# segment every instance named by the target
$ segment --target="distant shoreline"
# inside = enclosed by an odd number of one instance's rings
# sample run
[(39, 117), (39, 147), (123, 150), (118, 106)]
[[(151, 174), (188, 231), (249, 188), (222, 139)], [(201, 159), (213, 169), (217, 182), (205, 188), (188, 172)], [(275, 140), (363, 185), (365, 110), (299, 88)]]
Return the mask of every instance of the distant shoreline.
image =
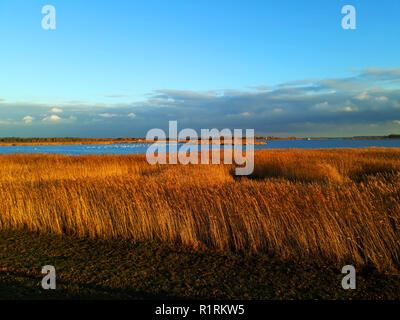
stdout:
[[(83, 145), (104, 144), (150, 144), (158, 142), (159, 143), (168, 143), (169, 141), (148, 141), (144, 140), (136, 141), (124, 141), (116, 140), (114, 141), (84, 141), (62, 142), (10, 142), (6, 143), (4, 142), (0, 142), (0, 146), (27, 146), (62, 145)], [(255, 141), (253, 145), (260, 145), (267, 144), (266, 140), (262, 141)], [(185, 143), (188, 141), (181, 141), (172, 141), (170, 142)], [(246, 140), (242, 141), (242, 145), (247, 145)], [(203, 142), (199, 141), (196, 143), (191, 143), (200, 145)], [(218, 145), (226, 145), (223, 141)], [(211, 142), (210, 144), (219, 144)], [(233, 141), (231, 144), (236, 145)], [(204, 143), (205, 144), (209, 145), (208, 143)]]
[[(156, 141), (148, 141), (144, 138), (16, 138), (0, 138), (0, 146), (18, 146), (61, 145), (75, 145), (98, 144), (134, 144), (153, 143)], [(275, 137), (255, 137), (255, 145), (265, 144), (269, 141), (286, 140), (330, 140), (334, 139), (349, 140), (387, 140), (400, 139), (400, 135), (396, 135), (383, 136), (368, 136), (346, 137), (308, 137), (303, 138), (289, 137), (285, 138)], [(184, 143), (189, 141), (183, 140), (170, 140), (173, 142)], [(170, 141), (168, 139), (157, 141), (160, 143), (166, 143)], [(205, 142), (208, 140), (202, 140), (198, 139), (198, 145)], [(242, 139), (242, 144), (246, 145), (246, 140)], [(209, 144), (215, 144), (211, 139)], [(225, 145), (223, 139), (220, 144)]]

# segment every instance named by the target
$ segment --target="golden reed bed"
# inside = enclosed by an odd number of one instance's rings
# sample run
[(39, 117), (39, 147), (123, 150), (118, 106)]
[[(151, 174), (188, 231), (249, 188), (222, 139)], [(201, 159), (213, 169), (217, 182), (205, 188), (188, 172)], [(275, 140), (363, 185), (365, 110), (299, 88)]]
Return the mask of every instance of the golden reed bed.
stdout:
[(0, 229), (18, 229), (105, 238), (132, 238), (136, 240), (153, 239), (185, 246), (208, 247), (223, 250), (265, 251), (285, 259), (295, 259), (325, 264), (338, 264), (349, 263), (359, 266), (374, 265), (378, 270), (396, 272), (400, 271), (400, 149), (370, 149), (305, 150), (261, 150), (255, 152), (255, 171), (251, 177), (234, 177), (232, 165), (149, 165), (143, 155), (120, 156), (112, 155), (72, 156), (31, 154), (0, 155)]

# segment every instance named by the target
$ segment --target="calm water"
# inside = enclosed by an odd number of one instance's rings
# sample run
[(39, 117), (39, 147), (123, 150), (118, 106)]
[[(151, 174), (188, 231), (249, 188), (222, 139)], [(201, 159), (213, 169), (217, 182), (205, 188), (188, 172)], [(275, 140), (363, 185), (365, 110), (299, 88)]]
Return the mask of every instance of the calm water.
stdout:
[[(145, 153), (149, 145), (150, 144), (104, 144), (82, 145), (54, 145), (32, 146), (0, 146), (0, 154), (23, 153), (55, 153), (69, 155), (102, 154), (134, 154)], [(286, 140), (268, 141), (266, 145), (254, 145), (255, 149), (288, 149), (292, 148), (307, 149), (332, 148), (352, 148), (375, 147), (395, 147), (400, 148), (400, 140), (351, 140), (334, 139), (330, 140)], [(178, 143), (178, 151), (181, 144)]]

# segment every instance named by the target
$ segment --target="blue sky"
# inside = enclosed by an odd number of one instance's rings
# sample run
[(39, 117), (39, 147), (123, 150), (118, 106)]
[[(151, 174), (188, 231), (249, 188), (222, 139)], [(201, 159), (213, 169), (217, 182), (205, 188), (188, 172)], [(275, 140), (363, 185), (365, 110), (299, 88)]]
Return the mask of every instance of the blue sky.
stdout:
[[(40, 1), (0, 0), (0, 136), (84, 136), (93, 137), (144, 136), (149, 128), (168, 128), (168, 120), (177, 120), (180, 127), (203, 128), (254, 128), (259, 135), (336, 136), (400, 133), (400, 40), (400, 2), (396, 0), (370, 1), (314, 1), (196, 0), (97, 1), (57, 0)], [(357, 15), (357, 30), (344, 30), (341, 26), (341, 8), (347, 4), (354, 5)], [(41, 8), (48, 3), (56, 7), (56, 30), (43, 30)]]

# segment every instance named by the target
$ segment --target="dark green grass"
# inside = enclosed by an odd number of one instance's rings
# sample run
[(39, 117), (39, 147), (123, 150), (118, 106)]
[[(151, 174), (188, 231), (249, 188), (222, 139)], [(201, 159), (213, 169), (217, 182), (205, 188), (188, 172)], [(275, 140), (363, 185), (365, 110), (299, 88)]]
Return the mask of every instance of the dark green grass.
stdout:
[[(53, 235), (40, 235), (33, 233), (17, 231), (1, 231), (0, 236), (0, 299), (90, 299), (94, 298), (101, 299), (400, 299), (400, 278), (396, 276), (380, 274), (371, 269), (359, 271), (357, 275), (357, 290), (342, 290), (341, 284), (342, 274), (337, 266), (322, 266), (280, 261), (267, 255), (250, 255), (177, 248), (158, 243), (134, 243), (129, 241), (107, 240), (95, 240)], [(41, 267), (48, 264), (55, 266), (57, 274), (57, 290), (45, 290), (41, 288)]]

